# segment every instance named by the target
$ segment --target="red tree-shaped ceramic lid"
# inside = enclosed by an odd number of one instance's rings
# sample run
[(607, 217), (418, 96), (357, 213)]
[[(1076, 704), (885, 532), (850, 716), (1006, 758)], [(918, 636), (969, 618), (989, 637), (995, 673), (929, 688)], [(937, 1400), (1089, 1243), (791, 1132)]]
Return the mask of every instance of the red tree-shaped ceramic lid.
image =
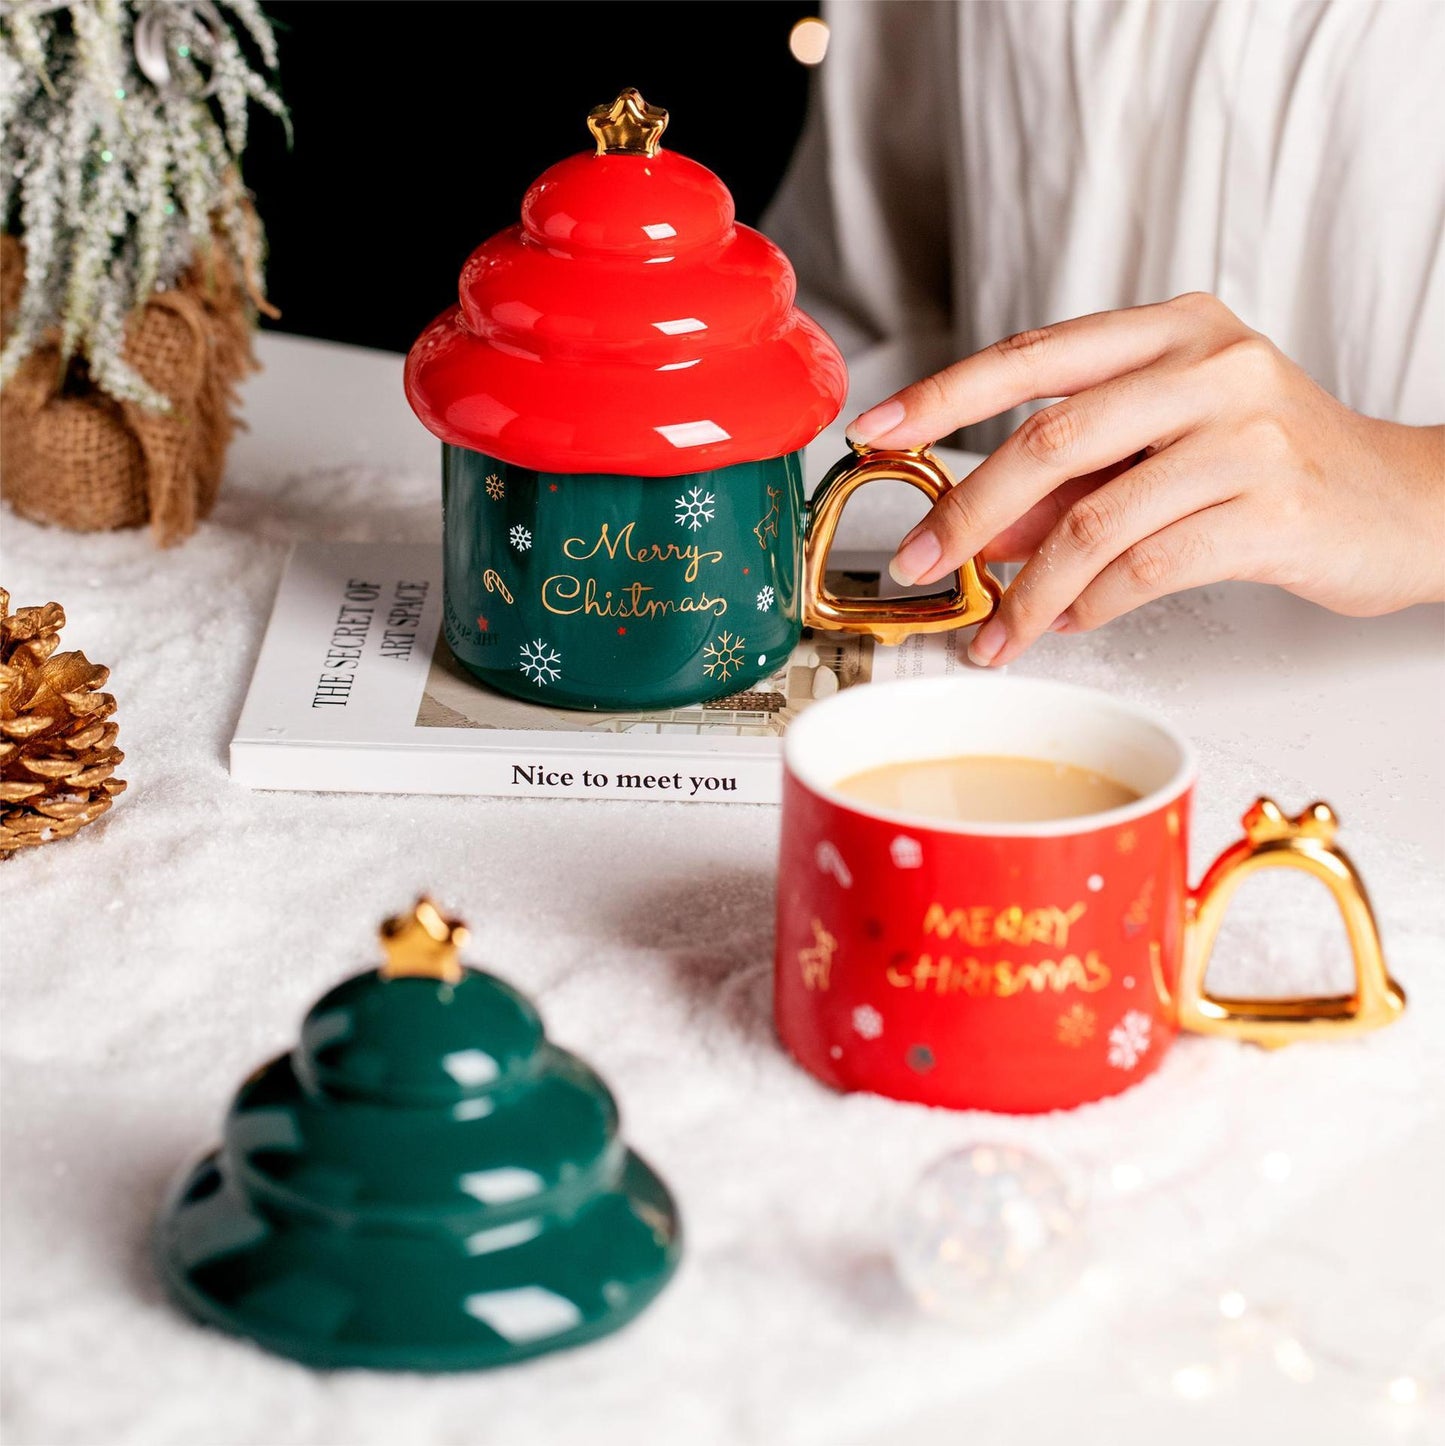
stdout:
[(796, 279), (784, 253), (759, 233), (736, 222), (732, 197), (717, 176), (696, 162), (658, 147), (668, 114), (629, 90), (588, 117), (596, 152), (571, 156), (548, 169), (526, 192), (520, 224), (497, 234), (470, 256), (461, 273), (458, 303), (429, 326), (407, 356), (406, 395), (423, 423), (444, 441), (539, 471), (672, 476), (778, 455), (803, 447), (840, 412), (847, 384), (844, 363), (830, 337), (795, 305)]

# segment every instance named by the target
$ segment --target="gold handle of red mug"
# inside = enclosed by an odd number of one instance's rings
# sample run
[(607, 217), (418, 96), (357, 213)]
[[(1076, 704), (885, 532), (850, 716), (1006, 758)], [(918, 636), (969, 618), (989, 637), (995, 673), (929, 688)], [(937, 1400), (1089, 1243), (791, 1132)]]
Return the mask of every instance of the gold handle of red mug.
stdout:
[[(1178, 1023), (1183, 1029), (1247, 1040), (1271, 1048), (1303, 1039), (1335, 1039), (1391, 1024), (1405, 1008), (1405, 994), (1388, 974), (1373, 913), (1363, 881), (1348, 856), (1334, 844), (1339, 821), (1326, 803), (1316, 803), (1291, 821), (1271, 799), (1261, 797), (1242, 818), (1246, 835), (1217, 858), (1189, 899), (1182, 962), (1177, 992)], [(1205, 988), (1205, 974), (1218, 929), (1236, 888), (1251, 874), (1270, 867), (1298, 867), (1326, 884), (1341, 914), (1354, 960), (1356, 986), (1351, 995), (1315, 998), (1223, 999), (1210, 995)]]
[(1002, 590), (983, 565), (969, 558), (958, 571), (956, 589), (949, 594), (891, 599), (842, 598), (831, 593), (826, 586), (826, 566), (839, 519), (850, 494), (875, 479), (903, 481), (917, 487), (934, 503), (950, 491), (955, 482), (941, 462), (926, 450), (870, 450), (852, 443), (856, 459), (844, 459), (822, 480), (810, 503), (810, 521), (804, 544), (803, 622), (809, 627), (866, 634), (891, 647), (913, 634), (945, 631), (989, 618), (996, 608)]

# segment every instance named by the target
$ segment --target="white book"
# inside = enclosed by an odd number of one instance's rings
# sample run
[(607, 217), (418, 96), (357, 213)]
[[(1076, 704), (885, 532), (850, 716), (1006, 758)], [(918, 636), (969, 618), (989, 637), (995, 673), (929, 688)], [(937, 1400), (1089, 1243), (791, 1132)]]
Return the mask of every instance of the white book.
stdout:
[[(772, 803), (781, 797), (781, 737), (797, 713), (841, 688), (900, 678), (948, 675), (968, 667), (960, 632), (917, 637), (890, 648), (856, 635), (809, 630), (783, 666), (745, 693), (705, 704), (633, 713), (575, 711), (521, 702), (490, 690), (457, 665), (441, 636), (442, 558), (440, 544), (298, 544), (287, 563), (230, 752), (232, 778), (255, 789), (546, 796)], [(829, 573), (834, 592), (863, 595), (894, 592), (880, 557), (838, 555)]]

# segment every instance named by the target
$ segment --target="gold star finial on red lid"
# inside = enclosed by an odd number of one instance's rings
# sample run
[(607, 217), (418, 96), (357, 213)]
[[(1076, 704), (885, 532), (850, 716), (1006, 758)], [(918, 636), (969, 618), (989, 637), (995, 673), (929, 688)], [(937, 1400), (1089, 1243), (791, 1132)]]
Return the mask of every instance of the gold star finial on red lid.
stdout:
[(635, 154), (651, 157), (656, 154), (669, 118), (666, 109), (648, 105), (636, 88), (626, 88), (611, 105), (599, 105), (589, 112), (587, 124), (597, 143), (597, 156), (616, 153)]
[(422, 896), (410, 913), (389, 919), (381, 928), (380, 936), (387, 959), (379, 972), (382, 978), (421, 977), (454, 984), (462, 978), (463, 969), (459, 957), (459, 949), (468, 941), (469, 931), (460, 920), (444, 918), (431, 899)]

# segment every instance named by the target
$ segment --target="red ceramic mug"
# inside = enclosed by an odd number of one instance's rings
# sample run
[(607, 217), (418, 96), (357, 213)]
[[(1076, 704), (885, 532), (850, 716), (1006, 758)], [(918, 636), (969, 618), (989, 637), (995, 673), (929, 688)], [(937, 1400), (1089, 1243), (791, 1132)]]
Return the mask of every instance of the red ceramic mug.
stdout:
[[(1041, 680), (992, 677), (905, 682), (852, 689), (805, 712), (787, 733), (775, 968), (775, 1009), (781, 1040), (804, 1067), (832, 1086), (950, 1107), (1027, 1113), (1070, 1107), (1120, 1092), (1157, 1068), (1179, 1029), (1235, 1036), (1267, 1045), (1349, 1034), (1391, 1022), (1404, 1007), (1404, 995), (1387, 974), (1365, 886), (1334, 840), (1336, 818), (1323, 803), (1290, 820), (1263, 798), (1244, 816), (1245, 833), (1191, 889), (1186, 870), (1195, 759), (1186, 739), (1145, 709), (1091, 690)], [(1280, 864), (1302, 868), (1327, 884), (1343, 916), (1356, 965), (1356, 991), (1335, 999), (1216, 999), (1204, 989), (1208, 955), (1229, 897), (1248, 873)], [(955, 823), (890, 812), (843, 796), (835, 785), (853, 774), (886, 764), (963, 755), (1018, 756), (1074, 764), (1118, 780), (1142, 797), (1108, 812), (1039, 823)]]

